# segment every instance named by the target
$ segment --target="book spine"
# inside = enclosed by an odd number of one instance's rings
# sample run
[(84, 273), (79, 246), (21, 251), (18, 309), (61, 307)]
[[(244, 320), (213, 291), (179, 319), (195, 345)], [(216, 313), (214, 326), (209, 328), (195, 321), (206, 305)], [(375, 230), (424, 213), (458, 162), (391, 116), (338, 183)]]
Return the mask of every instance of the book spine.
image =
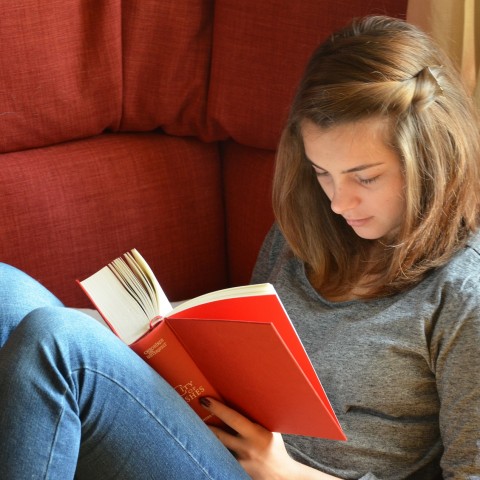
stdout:
[(200, 405), (200, 397), (209, 396), (221, 400), (220, 396), (195, 363), (166, 322), (162, 320), (138, 340), (129, 346), (166, 380), (200, 417), (206, 423), (212, 425), (222, 425), (224, 424)]

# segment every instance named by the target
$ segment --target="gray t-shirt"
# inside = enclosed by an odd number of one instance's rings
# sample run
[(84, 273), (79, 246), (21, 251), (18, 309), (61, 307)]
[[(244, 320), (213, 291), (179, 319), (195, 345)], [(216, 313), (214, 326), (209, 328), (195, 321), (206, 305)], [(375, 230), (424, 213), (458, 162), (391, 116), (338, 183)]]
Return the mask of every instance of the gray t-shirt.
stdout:
[(480, 238), (477, 234), (464, 249), (444, 267), (437, 269), (411, 290), (391, 297), (367, 301), (330, 302), (321, 297), (308, 282), (303, 263), (294, 257), (278, 228), (273, 227), (265, 241), (252, 277), (252, 283), (273, 283), (294, 324), (348, 439), (344, 442), (288, 435), (284, 437), (290, 454), (298, 460), (324, 472), (346, 479), (416, 479), (427, 480), (435, 478), (458, 479), (480, 480)]

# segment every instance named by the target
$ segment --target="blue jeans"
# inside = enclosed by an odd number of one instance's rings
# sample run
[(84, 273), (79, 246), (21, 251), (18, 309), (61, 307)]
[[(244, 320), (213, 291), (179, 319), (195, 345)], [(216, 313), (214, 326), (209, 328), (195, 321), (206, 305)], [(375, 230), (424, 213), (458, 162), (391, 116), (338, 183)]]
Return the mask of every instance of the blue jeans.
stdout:
[(59, 300), (27, 275), (5, 264), (0, 265), (0, 479), (66, 479), (70, 478), (107, 479), (246, 479), (250, 478), (230, 453), (216, 438), (184, 401), (162, 378), (106, 328), (84, 314), (64, 307)]

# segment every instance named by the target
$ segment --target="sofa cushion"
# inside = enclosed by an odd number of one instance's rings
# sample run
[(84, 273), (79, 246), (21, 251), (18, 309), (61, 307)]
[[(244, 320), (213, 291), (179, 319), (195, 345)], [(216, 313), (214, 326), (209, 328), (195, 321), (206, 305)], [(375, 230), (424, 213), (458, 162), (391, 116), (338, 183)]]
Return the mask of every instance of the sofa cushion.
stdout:
[(395, 16), (405, 16), (407, 0), (344, 0), (328, 1), (310, 0), (279, 2), (275, 0), (216, 0), (215, 5), (213, 50), (207, 126), (213, 139), (220, 134), (231, 138), (244, 145), (275, 150), (296, 87), (308, 59), (315, 47), (333, 31), (347, 23), (352, 17), (375, 13), (383, 13)]
[(7, 2), (2, 5), (0, 37), (0, 65), (1, 77), (0, 100), (0, 153), (47, 145), (97, 134), (106, 129), (118, 129), (122, 111), (122, 69), (121, 2), (89, 0), (50, 0), (43, 2)]
[(213, 2), (204, 0), (136, 0), (122, 3), (123, 30), (124, 96), (123, 114), (121, 129), (125, 131), (148, 131), (159, 127), (169, 134), (197, 136), (201, 137), (204, 127), (209, 75), (213, 17)]
[(112, 0), (50, 0), (46, 2), (21, 2), (2, 9), (2, 27), (0, 31), (0, 70), (2, 74), (0, 93), (0, 153), (51, 145), (68, 140), (84, 138), (106, 131), (149, 131), (159, 128), (174, 135), (202, 136), (204, 130), (210, 63), (213, 17), (213, 3), (205, 0), (142, 0), (123, 2)]
[(225, 287), (226, 281), (225, 229), (221, 182), (221, 169), (216, 145), (157, 134), (109, 134), (51, 147), (3, 155), (0, 179), (0, 213), (3, 241), (0, 245), (0, 259), (26, 271), (38, 279), (70, 306), (89, 306), (89, 302), (74, 281), (91, 274), (122, 253), (135, 247), (145, 256), (171, 300), (190, 298), (206, 291)]

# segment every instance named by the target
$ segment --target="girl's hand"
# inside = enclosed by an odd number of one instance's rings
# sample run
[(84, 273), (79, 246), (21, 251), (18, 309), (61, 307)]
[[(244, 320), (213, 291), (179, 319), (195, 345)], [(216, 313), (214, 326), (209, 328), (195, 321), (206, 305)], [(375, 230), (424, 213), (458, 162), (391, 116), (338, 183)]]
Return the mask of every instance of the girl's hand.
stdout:
[(242, 415), (218, 401), (209, 397), (200, 400), (204, 407), (220, 419), (234, 431), (233, 434), (217, 427), (210, 426), (210, 428), (217, 437), (235, 456), (244, 469), (254, 480), (311, 479), (332, 479), (336, 478), (312, 469), (295, 461), (289, 456), (281, 435), (277, 433), (272, 433), (261, 426), (252, 422)]

